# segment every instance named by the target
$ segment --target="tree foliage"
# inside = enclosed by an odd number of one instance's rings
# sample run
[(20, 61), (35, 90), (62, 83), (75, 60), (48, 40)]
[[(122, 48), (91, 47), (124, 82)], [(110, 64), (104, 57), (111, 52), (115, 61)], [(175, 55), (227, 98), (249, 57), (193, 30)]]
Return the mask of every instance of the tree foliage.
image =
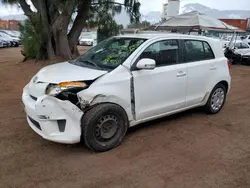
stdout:
[(140, 22), (135, 22), (128, 25), (128, 28), (145, 28), (151, 26), (151, 23), (147, 21), (144, 21)]
[(115, 21), (110, 14), (105, 15), (102, 19), (100, 19), (98, 28), (97, 33), (97, 41), (98, 43), (112, 36), (114, 36), (118, 34), (120, 30), (120, 27)]
[(39, 29), (40, 31), (42, 26), (41, 26), (36, 17), (34, 17), (30, 20), (25, 20), (24, 24), (21, 24), (19, 25), (21, 34), (20, 37), (22, 45), (23, 43), (25, 53), (25, 57), (28, 59), (31, 58), (40, 59), (40, 55), (41, 41), (39, 33)]
[[(43, 58), (47, 58), (51, 59), (55, 56), (61, 56), (65, 58), (72, 58), (78, 55), (77, 45), (79, 37), (83, 28), (87, 23), (89, 19), (91, 24), (91, 18), (95, 18), (92, 21), (100, 23), (106, 15), (112, 18), (115, 14), (120, 13), (123, 7), (129, 13), (131, 22), (138, 21), (140, 17), (140, 11), (139, 13), (140, 3), (136, 0), (124, 0), (124, 3), (118, 3), (113, 0), (29, 0), (37, 11), (32, 11), (31, 7), (26, 0), (0, 0), (3, 3), (16, 4), (22, 8), (26, 16), (31, 20), (36, 17), (41, 25), (42, 26), (40, 30), (34, 30), (40, 39), (40, 55), (35, 57)], [(71, 20), (73, 14), (76, 14), (75, 18), (73, 21), (72, 27), (68, 31), (68, 27), (72, 19)], [(97, 17), (101, 17), (101, 19), (96, 19)], [(31, 21), (30, 24), (34, 24), (36, 24)], [(33, 29), (37, 27), (33, 25)]]

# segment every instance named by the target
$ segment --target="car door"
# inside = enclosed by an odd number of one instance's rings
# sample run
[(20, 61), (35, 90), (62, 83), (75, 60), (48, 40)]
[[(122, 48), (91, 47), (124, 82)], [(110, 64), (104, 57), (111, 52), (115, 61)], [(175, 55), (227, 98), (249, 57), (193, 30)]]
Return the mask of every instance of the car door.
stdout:
[(243, 42), (241, 42), (240, 44), (239, 51), (240, 49), (240, 54), (243, 55), (250, 52), (250, 48), (249, 45)]
[(165, 114), (185, 107), (186, 88), (187, 74), (187, 64), (180, 64), (180, 50), (178, 40), (174, 39), (162, 40), (154, 43), (148, 46), (140, 55), (139, 59), (147, 58), (154, 59), (156, 63), (156, 68), (153, 70), (136, 70), (132, 71), (134, 82), (135, 108), (136, 114), (136, 119), (139, 120), (150, 118), (159, 115)]
[(195, 40), (184, 40), (184, 59), (186, 63), (187, 61), (187, 76), (188, 74), (187, 82), (187, 86), (186, 107), (188, 107), (193, 106), (201, 103), (206, 95), (207, 93), (207, 87), (210, 82), (210, 79), (213, 79), (213, 76), (217, 70), (217, 68), (214, 60), (215, 58), (214, 54), (210, 46), (207, 42), (203, 41)]
[(241, 42), (236, 42), (234, 45), (234, 51), (238, 54), (242, 54), (243, 53), (242, 49)]

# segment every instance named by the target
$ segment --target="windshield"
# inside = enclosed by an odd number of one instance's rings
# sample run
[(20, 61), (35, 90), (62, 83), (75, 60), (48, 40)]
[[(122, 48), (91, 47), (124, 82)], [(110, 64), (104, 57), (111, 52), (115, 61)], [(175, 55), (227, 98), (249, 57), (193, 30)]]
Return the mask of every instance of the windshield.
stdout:
[(6, 34), (12, 37), (16, 38), (16, 36), (12, 33), (9, 32), (7, 33)]
[(92, 35), (88, 34), (87, 35), (83, 35), (82, 38), (85, 39), (92, 39), (94, 37)]
[(87, 66), (96, 69), (108, 69), (112, 70), (114, 69), (125, 61), (142, 43), (146, 41), (146, 39), (138, 38), (124, 38), (114, 37), (116, 38), (112, 38), (105, 40), (96, 46), (91, 49), (86, 53), (77, 59), (69, 62), (71, 63), (80, 66), (85, 67)]

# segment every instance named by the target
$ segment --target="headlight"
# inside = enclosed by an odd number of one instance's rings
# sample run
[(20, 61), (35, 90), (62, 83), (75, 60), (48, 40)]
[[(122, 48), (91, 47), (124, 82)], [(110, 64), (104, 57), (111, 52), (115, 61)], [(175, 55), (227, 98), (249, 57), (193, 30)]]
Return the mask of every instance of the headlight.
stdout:
[(86, 83), (82, 82), (63, 82), (59, 84), (51, 84), (47, 87), (46, 92), (47, 95), (55, 96), (62, 92), (62, 91), (73, 88), (84, 88), (88, 85)]

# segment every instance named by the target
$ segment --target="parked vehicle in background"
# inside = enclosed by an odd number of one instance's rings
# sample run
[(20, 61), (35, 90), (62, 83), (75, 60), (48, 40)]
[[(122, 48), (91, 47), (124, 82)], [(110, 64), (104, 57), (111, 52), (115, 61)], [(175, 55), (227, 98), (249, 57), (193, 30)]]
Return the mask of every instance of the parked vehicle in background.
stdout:
[[(238, 54), (243, 55), (250, 52), (250, 46), (246, 43), (242, 41), (237, 40), (237, 41), (234, 42), (232, 49)], [(225, 42), (222, 42), (223, 46), (223, 48), (227, 48), (229, 44), (229, 41)]]
[(250, 52), (248, 53), (247, 53), (241, 56), (243, 57), (241, 57), (242, 61), (241, 64), (246, 65), (250, 65)]
[(20, 35), (19, 35), (16, 33), (17, 31), (16, 32), (8, 30), (0, 30), (0, 34), (1, 33), (7, 34), (10, 38), (11, 36), (12, 40), (14, 40), (17, 44), (14, 46), (18, 47), (16, 46), (20, 45)]
[(11, 47), (18, 47), (19, 45), (19, 41), (15, 38), (12, 37), (5, 33), (1, 32), (0, 33), (0, 37), (5, 40), (9, 42)]
[[(247, 44), (247, 43), (240, 40), (236, 40), (232, 39), (231, 41), (222, 41), (222, 45), (225, 53), (225, 56), (230, 60), (231, 64), (244, 64), (248, 63), (248, 59), (249, 55), (246, 55), (250, 53), (250, 45)], [(229, 48), (229, 44), (231, 45)]]
[(250, 35), (247, 35), (243, 40), (244, 42), (250, 45)]
[(77, 59), (71, 61), (48, 66), (39, 71), (24, 88), (22, 98), (27, 116), (28, 123), (33, 130), (45, 139), (61, 143), (73, 144), (84, 140), (86, 146), (95, 151), (101, 152), (109, 150), (120, 144), (129, 128), (138, 124), (197, 107), (203, 107), (208, 114), (217, 114), (224, 105), (231, 81), (229, 70), (230, 65), (225, 57), (219, 40), (204, 37), (176, 34), (138, 34), (136, 35), (125, 35), (110, 38), (102, 42)]
[(243, 55), (250, 52), (250, 48), (249, 44), (246, 43), (242, 41), (237, 41), (234, 45), (235, 52), (239, 54)]
[(3, 45), (3, 47), (11, 47), (12, 43), (11, 45), (11, 41), (9, 41), (0, 36), (0, 41), (2, 41)]
[(0, 48), (1, 48), (5, 47), (3, 45), (3, 41), (0, 40)]
[(20, 33), (21, 35), (20, 31), (9, 30), (10, 33), (14, 36), (20, 39)]
[(95, 46), (96, 44), (96, 40), (98, 39), (94, 36), (95, 35), (90, 33), (90, 34), (85, 33), (87, 34), (85, 34), (80, 37), (79, 44), (83, 46)]

